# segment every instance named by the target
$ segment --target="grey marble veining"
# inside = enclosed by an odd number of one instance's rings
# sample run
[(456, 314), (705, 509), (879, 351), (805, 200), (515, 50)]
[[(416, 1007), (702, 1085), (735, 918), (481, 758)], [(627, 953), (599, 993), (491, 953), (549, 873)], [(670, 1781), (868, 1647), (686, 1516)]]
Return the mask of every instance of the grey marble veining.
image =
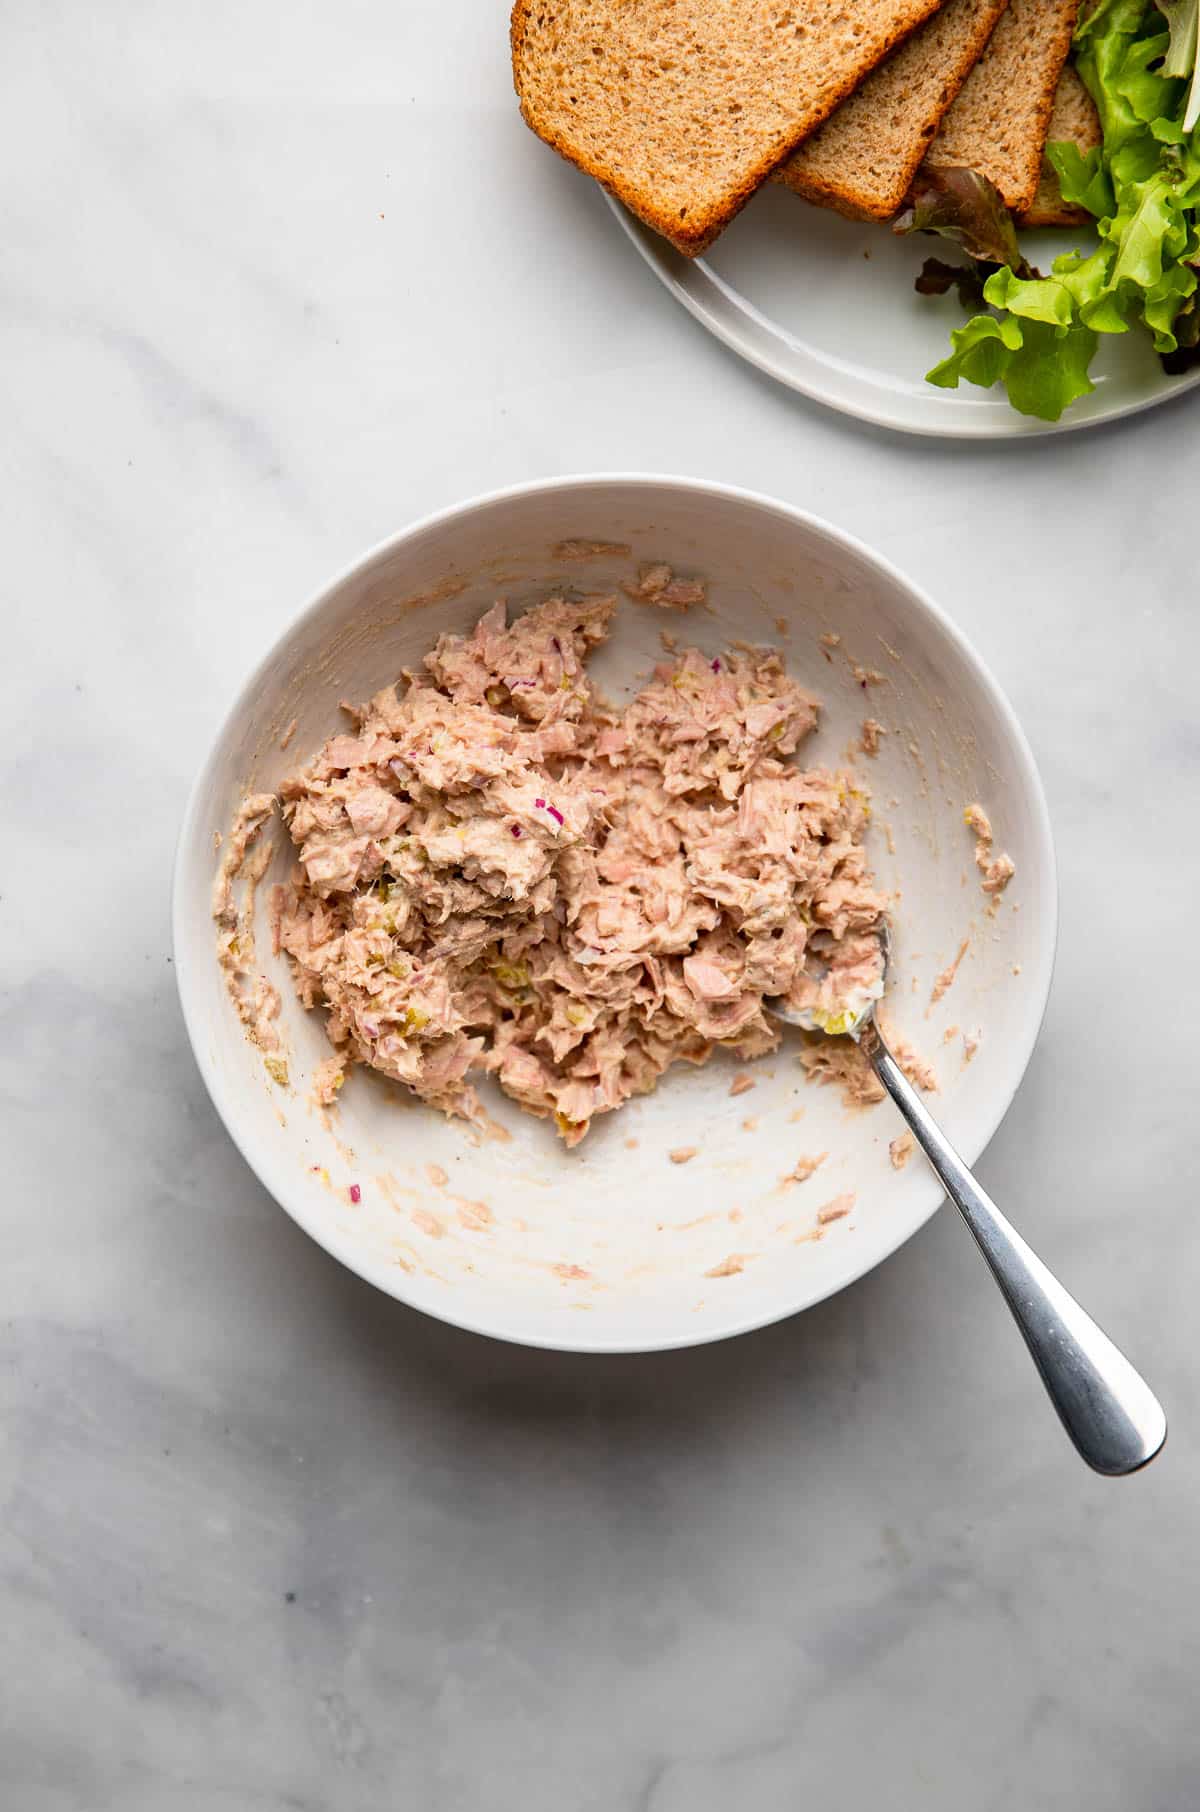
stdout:
[[(510, 98), (502, 4), (157, 7), (57, 1), (0, 22), (0, 132), (7, 171), (0, 256), (4, 589), (0, 1062), (6, 1152), (0, 1310), (0, 1805), (8, 1812), (711, 1812), (885, 1806), (936, 1812), (1182, 1812), (1198, 1798), (1196, 1321), (1195, 804), (1198, 791), (1195, 398), (1121, 428), (1017, 448), (926, 445), (864, 432), (756, 378), (682, 317), (617, 235), (597, 194), (526, 135)], [(781, 493), (866, 536), (953, 610), (1003, 680), (1037, 749), (1058, 833), (1064, 897), (1053, 1005), (1027, 1082), (981, 1169), (995, 1195), (1157, 1384), (1173, 1422), (1167, 1453), (1144, 1477), (1114, 1485), (1084, 1473), (1055, 1424), (982, 1267), (948, 1216), (854, 1289), (797, 1320), (727, 1346), (651, 1359), (591, 1361), (500, 1348), (417, 1318), (337, 1269), (266, 1198), (217, 1124), (188, 1053), (170, 972), (166, 890), (187, 782), (246, 667), (326, 574), (414, 515), (492, 485), (559, 470), (683, 469)]]

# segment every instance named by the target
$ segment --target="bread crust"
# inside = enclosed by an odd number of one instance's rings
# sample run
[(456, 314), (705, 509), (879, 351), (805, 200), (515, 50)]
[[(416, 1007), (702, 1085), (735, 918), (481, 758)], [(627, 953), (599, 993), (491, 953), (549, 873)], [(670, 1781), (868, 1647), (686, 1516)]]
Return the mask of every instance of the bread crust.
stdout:
[[(1047, 142), (1073, 142), (1084, 156), (1103, 141), (1099, 116), (1092, 98), (1069, 62), (1061, 73), (1049, 121)], [(1022, 227), (1065, 227), (1086, 224), (1094, 218), (1085, 208), (1063, 202), (1054, 168), (1044, 159), (1041, 179), (1033, 204), (1018, 220)]]
[[(984, 50), (1008, 0), (944, 0), (944, 5), (879, 66), (854, 93), (777, 171), (774, 178), (811, 202), (859, 220), (888, 221), (902, 208), (917, 170), (944, 117)], [(896, 114), (904, 106), (912, 116), (897, 127)], [(922, 69), (932, 56), (937, 71)]]
[[(689, 258), (704, 252), (800, 140), (822, 123), (892, 49), (936, 10), (940, 0), (898, 0), (892, 25), (871, 41), (858, 65), (848, 67), (820, 98), (797, 103), (793, 125), (773, 136), (758, 155), (739, 169), (717, 196), (689, 204), (686, 221), (627, 172), (606, 165), (537, 102), (527, 78), (527, 65), (534, 53), (532, 33), (535, 16), (563, 7), (563, 0), (513, 0), (510, 31), (514, 84), (526, 123), (546, 143), (596, 180), (635, 214)], [(859, 0), (865, 14), (872, 18), (878, 10), (878, 0)], [(793, 10), (812, 9), (812, 0), (793, 0)], [(642, 0), (648, 11), (652, 0)]]
[[(1011, 0), (986, 49), (945, 118), (925, 160), (929, 166), (957, 166), (975, 169), (992, 181), (1013, 213), (1021, 214), (1032, 208), (1041, 178), (1043, 153), (1058, 83), (1068, 56), (1078, 14), (1078, 0)], [(998, 144), (987, 116), (1008, 101), (1023, 72), (1022, 58), (1031, 22), (1046, 34), (1037, 40), (1036, 83), (1024, 100), (1025, 129), (1020, 139), (1005, 146)]]

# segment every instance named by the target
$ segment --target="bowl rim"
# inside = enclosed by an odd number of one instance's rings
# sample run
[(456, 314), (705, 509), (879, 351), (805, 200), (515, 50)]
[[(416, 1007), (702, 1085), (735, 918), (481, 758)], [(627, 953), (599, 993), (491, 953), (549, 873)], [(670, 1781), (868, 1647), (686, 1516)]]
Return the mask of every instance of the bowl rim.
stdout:
[(992, 701), (1024, 771), (1032, 807), (1031, 826), (1043, 865), (1046, 925), (1028, 998), (1036, 1003), (1018, 1048), (1012, 1087), (996, 1104), (971, 1163), (976, 1164), (1002, 1124), (1024, 1079), (1047, 1013), (1057, 949), (1060, 909), (1057, 859), (1048, 805), (1033, 750), (1008, 697), (977, 649), (949, 614), (899, 568), (855, 534), (802, 507), (746, 487), (670, 473), (601, 471), (527, 480), (487, 491), (428, 513), (378, 541), (324, 582), (280, 629), (239, 689), (212, 735), (189, 791), (176, 843), (171, 886), (171, 924), (174, 972), (185, 1028), (196, 1064), (221, 1123), (253, 1174), (281, 1208), (316, 1244), (357, 1276), (413, 1310), (470, 1333), (540, 1350), (614, 1355), (679, 1350), (740, 1336), (799, 1314), (860, 1281), (918, 1233), (944, 1205), (944, 1197), (891, 1233), (861, 1263), (849, 1262), (844, 1275), (783, 1306), (747, 1310), (693, 1331), (647, 1337), (523, 1334), (489, 1316), (413, 1299), (402, 1271), (381, 1264), (291, 1198), (282, 1169), (239, 1128), (237, 1093), (201, 1037), (199, 985), (185, 932), (184, 869), (193, 847), (207, 779), (227, 738), (260, 691), (281, 642), (323, 611), (331, 597), (412, 539), (492, 507), (546, 493), (568, 494), (598, 487), (636, 490), (650, 486), (752, 506), (804, 527), (855, 556), (898, 589), (945, 634), (973, 671)]

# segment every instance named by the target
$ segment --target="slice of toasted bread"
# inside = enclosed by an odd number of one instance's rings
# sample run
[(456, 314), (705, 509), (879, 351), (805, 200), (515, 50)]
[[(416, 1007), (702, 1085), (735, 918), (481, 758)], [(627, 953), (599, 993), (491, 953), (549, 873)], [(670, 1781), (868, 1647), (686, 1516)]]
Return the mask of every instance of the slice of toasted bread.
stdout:
[(775, 176), (806, 199), (857, 219), (889, 220), (900, 210), (918, 167), (943, 118), (981, 54), (1008, 0), (945, 0), (941, 8), (884, 61), (811, 137), (805, 139)]
[(1056, 88), (1068, 54), (1078, 9), (1078, 0), (1010, 0), (985, 50), (943, 120), (925, 160), (931, 165), (967, 167), (989, 178), (1013, 212), (1024, 212), (1033, 205), (1041, 175), (1043, 152)]
[[(1055, 95), (1048, 128), (1047, 143), (1074, 142), (1084, 156), (1102, 142), (1102, 129), (1094, 102), (1074, 68), (1069, 63), (1063, 70)], [(1086, 223), (1093, 218), (1086, 209), (1064, 202), (1053, 166), (1044, 158), (1041, 178), (1033, 204), (1019, 220), (1019, 225), (1031, 227), (1063, 227)]]
[(541, 138), (602, 183), (640, 218), (689, 256), (704, 250), (797, 143), (816, 128), (896, 44), (934, 12), (939, 0), (514, 0), (511, 29), (514, 82), (526, 122)]

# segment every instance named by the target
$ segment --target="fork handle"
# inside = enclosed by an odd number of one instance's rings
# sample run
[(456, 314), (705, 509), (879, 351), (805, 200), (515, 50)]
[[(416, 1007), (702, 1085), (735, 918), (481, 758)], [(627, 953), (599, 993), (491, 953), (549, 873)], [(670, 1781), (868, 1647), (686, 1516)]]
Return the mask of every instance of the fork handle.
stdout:
[(1134, 1472), (1155, 1457), (1167, 1437), (1165, 1412), (1143, 1379), (1007, 1221), (975, 1179), (929, 1113), (874, 1026), (861, 1042), (881, 1083), (894, 1101), (973, 1235), (1005, 1297), (1065, 1429), (1085, 1462), (1102, 1475), (1117, 1476)]

